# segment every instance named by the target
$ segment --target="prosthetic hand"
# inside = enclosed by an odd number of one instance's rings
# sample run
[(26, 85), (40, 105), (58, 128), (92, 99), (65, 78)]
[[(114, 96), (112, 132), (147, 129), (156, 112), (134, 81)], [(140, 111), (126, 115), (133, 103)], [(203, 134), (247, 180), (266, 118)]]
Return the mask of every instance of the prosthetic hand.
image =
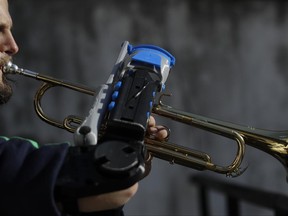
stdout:
[[(70, 148), (67, 159), (60, 174), (57, 184), (58, 188), (57, 193), (62, 199), (68, 202), (63, 206), (74, 206), (70, 204), (79, 202), (79, 207), (83, 207), (82, 200), (86, 197), (97, 195), (107, 197), (113, 197), (113, 193), (117, 193), (121, 199), (117, 200), (114, 204), (104, 205), (110, 207), (117, 203), (116, 205), (127, 202), (132, 195), (136, 192), (136, 188), (135, 184), (149, 172), (150, 167), (146, 163), (146, 151), (144, 143), (144, 139), (147, 132), (152, 133), (160, 138), (165, 136), (165, 130), (159, 130), (159, 126), (155, 126), (155, 119), (150, 116), (156, 94), (164, 89), (165, 83), (167, 79), (171, 68), (175, 62), (174, 57), (166, 51), (158, 47), (147, 45), (133, 47), (126, 41), (122, 46), (120, 53), (113, 70), (105, 84), (101, 86), (99, 90), (89, 114), (75, 133), (75, 145)], [(75, 212), (75, 209), (71, 209), (67, 212)]]
[[(124, 205), (134, 196), (137, 191), (138, 187), (138, 183), (137, 183), (132, 186), (126, 189), (114, 192), (107, 193), (99, 195), (86, 197), (78, 199), (78, 207), (80, 212), (89, 212), (100, 211), (119, 208), (120, 207)], [(147, 130), (149, 134), (154, 135), (159, 140), (164, 140), (168, 135), (167, 131), (161, 125), (157, 125), (153, 116), (150, 116), (150, 117)], [(151, 161), (150, 160), (146, 166), (146, 167), (150, 167), (151, 165)], [(146, 175), (148, 175), (150, 170), (146, 170)]]

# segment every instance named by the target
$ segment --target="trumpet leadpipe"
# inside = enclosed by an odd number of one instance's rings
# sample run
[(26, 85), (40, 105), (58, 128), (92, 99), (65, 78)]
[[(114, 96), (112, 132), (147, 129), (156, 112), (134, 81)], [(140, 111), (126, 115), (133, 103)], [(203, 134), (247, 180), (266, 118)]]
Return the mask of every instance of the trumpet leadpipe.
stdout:
[(36, 79), (44, 82), (48, 84), (52, 87), (53, 86), (60, 86), (68, 88), (75, 91), (79, 91), (79, 92), (93, 96), (95, 95), (95, 90), (82, 85), (77, 84), (66, 81), (60, 80), (49, 76), (43, 75), (39, 73), (29, 70), (21, 68), (9, 61), (6, 65), (3, 66), (3, 73), (8, 74), (17, 74)]

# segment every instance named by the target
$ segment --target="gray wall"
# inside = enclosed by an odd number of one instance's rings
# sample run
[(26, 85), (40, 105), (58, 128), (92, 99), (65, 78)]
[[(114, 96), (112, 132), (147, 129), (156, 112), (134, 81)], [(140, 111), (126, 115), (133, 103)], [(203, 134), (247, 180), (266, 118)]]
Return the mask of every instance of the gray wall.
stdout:
[[(81, 83), (94, 87), (106, 81), (118, 54), (122, 41), (127, 40), (134, 44), (146, 43), (158, 45), (170, 51), (176, 58), (176, 65), (169, 77), (166, 90), (174, 94), (166, 103), (183, 110), (215, 118), (260, 128), (280, 130), (287, 129), (288, 103), (288, 20), (286, 14), (287, 6), (284, 1), (210, 1), (206, 0), (192, 1), (187, 0), (153, 1), (128, 0), (118, 1), (108, 0), (104, 1), (56, 0), (43, 1), (37, 0), (27, 0), (23, 1), (11, 0), (10, 10), (14, 20), (14, 33), (20, 47), (20, 53), (14, 58), (14, 62), (20, 66), (59, 78)], [(154, 159), (151, 174), (141, 182), (139, 191), (134, 199), (125, 207), (127, 215), (198, 215), (196, 192), (197, 188), (188, 182), (189, 176), (200, 172), (176, 165), (173, 166), (164, 161)], [(10, 136), (19, 135), (39, 140), (39, 143), (72, 141), (72, 134), (50, 126), (38, 119), (33, 110), (33, 96), (40, 83), (22, 78), (15, 78), (15, 94), (10, 104), (1, 108), (1, 133)], [(208, 172), (202, 173), (229, 181), (284, 194), (288, 194), (285, 171), (282, 165), (270, 155), (248, 146), (244, 164), (249, 166), (248, 170), (240, 177), (232, 179)], [(157, 117), (159, 123), (167, 124), (172, 130), (171, 141), (208, 152), (216, 163), (226, 165), (232, 160), (235, 149), (234, 142), (203, 131)], [(62, 117), (68, 114), (87, 114), (92, 98), (59, 89), (48, 95), (45, 104), (48, 113), (57, 117)], [(214, 192), (211, 208), (215, 215), (223, 215), (223, 196)], [(270, 211), (257, 208), (244, 203), (242, 209), (245, 215), (268, 215)]]

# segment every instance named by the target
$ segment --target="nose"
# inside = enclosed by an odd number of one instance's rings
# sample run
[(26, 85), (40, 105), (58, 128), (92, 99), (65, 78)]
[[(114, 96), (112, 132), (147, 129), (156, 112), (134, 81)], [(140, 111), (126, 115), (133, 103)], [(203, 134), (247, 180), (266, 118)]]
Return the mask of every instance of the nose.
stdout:
[(2, 53), (6, 53), (7, 55), (11, 56), (17, 53), (19, 50), (18, 46), (13, 36), (11, 31), (7, 31), (5, 32), (7, 33), (2, 35), (2, 40), (0, 40), (0, 50)]

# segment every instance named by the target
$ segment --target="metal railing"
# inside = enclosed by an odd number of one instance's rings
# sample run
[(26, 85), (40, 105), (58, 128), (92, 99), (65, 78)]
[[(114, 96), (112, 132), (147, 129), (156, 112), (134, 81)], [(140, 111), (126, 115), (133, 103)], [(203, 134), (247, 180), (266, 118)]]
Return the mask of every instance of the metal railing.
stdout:
[(191, 182), (196, 185), (199, 191), (199, 196), (200, 212), (202, 216), (207, 216), (211, 215), (211, 211), (209, 203), (209, 191), (215, 191), (219, 192), (224, 195), (226, 202), (226, 215), (240, 216), (241, 212), (240, 203), (245, 202), (257, 206), (272, 210), (275, 216), (288, 216), (288, 197), (284, 195), (277, 193), (261, 190), (254, 188), (222, 181), (218, 179), (213, 178), (204, 176), (197, 176), (191, 176)]

